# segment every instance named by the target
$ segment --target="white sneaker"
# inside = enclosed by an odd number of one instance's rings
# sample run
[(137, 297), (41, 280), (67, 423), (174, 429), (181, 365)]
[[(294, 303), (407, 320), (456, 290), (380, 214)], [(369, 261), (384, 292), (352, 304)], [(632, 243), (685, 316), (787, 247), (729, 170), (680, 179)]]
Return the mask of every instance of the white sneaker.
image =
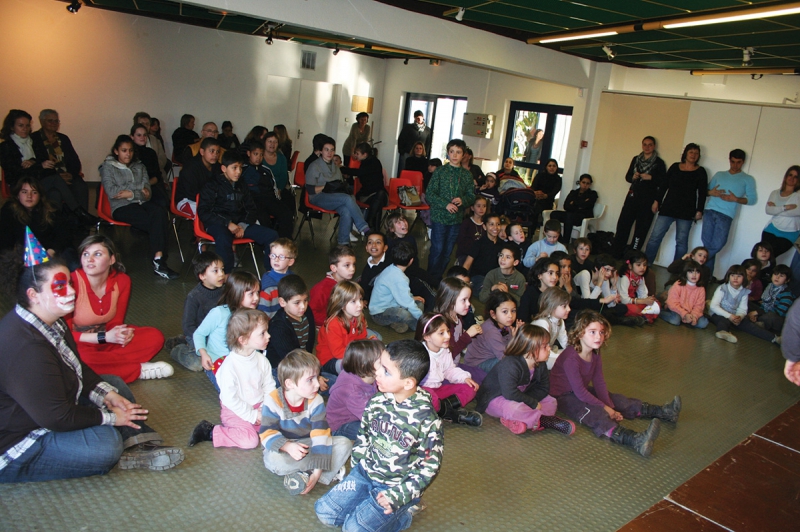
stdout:
[(346, 474), (346, 467), (347, 466), (343, 465), (332, 480), (340, 482), (345, 478)]
[(737, 343), (738, 339), (731, 333), (727, 331), (718, 331), (715, 335), (717, 338), (722, 339), (731, 343)]
[(146, 380), (165, 378), (169, 377), (174, 374), (174, 369), (168, 362), (159, 362), (151, 363), (147, 362), (141, 364), (141, 371), (139, 379)]
[(780, 346), (782, 341), (782, 340), (781, 336), (778, 336), (776, 335), (772, 342)]
[(351, 243), (355, 243), (359, 241), (360, 239), (351, 232), (349, 235), (349, 238)]

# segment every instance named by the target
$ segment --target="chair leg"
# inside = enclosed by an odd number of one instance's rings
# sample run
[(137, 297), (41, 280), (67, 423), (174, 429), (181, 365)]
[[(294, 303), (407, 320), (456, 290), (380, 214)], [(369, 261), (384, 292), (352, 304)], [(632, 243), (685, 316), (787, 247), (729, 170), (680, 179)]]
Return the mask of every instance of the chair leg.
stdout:
[(254, 243), (249, 243), (251, 254), (256, 271), (258, 279), (261, 279), (260, 271), (258, 267), (256, 257), (254, 251)]
[(173, 217), (172, 223), (174, 235), (175, 235), (176, 241), (179, 251), (182, 263), (185, 263), (184, 255), (183, 254), (181, 244), (178, 236), (177, 225), (177, 217)]
[(295, 235), (294, 240), (297, 240), (304, 224), (305, 224), (308, 219), (308, 213), (304, 213), (301, 217), (301, 222)]

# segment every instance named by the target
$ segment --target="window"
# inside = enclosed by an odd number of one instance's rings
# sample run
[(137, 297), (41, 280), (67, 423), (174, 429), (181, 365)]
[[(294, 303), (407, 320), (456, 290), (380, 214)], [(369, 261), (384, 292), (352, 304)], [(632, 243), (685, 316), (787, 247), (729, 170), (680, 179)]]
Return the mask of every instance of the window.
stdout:
[(415, 93), (407, 93), (404, 117), (405, 119), (404, 125), (414, 122), (414, 114), (417, 110), (424, 112), (425, 122), (432, 131), (431, 153), (428, 154), (428, 158), (435, 158), (446, 159), (446, 145), (451, 139), (462, 138), (461, 128), (464, 114), (467, 108), (467, 99), (463, 97), (434, 95)]
[(509, 157), (514, 158), (517, 169), (525, 169), (519, 173), (529, 182), (551, 157), (559, 162), (559, 172), (563, 171), (563, 167), (572, 115), (572, 107), (511, 101), (504, 151), (504, 158)]

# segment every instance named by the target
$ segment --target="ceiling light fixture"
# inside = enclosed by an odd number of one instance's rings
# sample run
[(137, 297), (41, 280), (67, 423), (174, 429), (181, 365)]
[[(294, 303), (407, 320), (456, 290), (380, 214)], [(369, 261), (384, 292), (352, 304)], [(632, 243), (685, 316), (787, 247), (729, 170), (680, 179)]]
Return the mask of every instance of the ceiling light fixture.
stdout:
[(543, 44), (575, 40), (595, 38), (605, 36), (655, 30), (680, 28), (687, 27), (776, 17), (800, 13), (800, 2), (793, 2), (785, 5), (766, 7), (754, 7), (726, 12), (719, 12), (703, 15), (699, 15), (668, 20), (654, 20), (618, 26), (599, 27), (595, 29), (564, 33), (528, 39), (528, 44)]
[(753, 47), (747, 47), (743, 49), (743, 53), (742, 66), (746, 67), (754, 65), (751, 60), (755, 52)]
[(69, 12), (76, 15), (82, 6), (81, 2), (77, 0), (73, 0), (66, 8)]
[(779, 74), (786, 75), (800, 75), (800, 68), (795, 68), (789, 67), (787, 68), (745, 68), (723, 69), (691, 70), (690, 74), (695, 76), (712, 75), (769, 75)]
[(463, 19), (466, 11), (466, 7), (460, 7), (455, 17), (455, 20), (461, 22)]
[(334, 56), (338, 55), (339, 51), (339, 46), (340, 45), (336, 44), (335, 49), (333, 53)]
[(405, 59), (403, 63), (404, 65), (408, 65), (409, 63), (409, 58), (405, 58)]
[(266, 43), (268, 45), (272, 45), (273, 43), (273, 37), (271, 29), (267, 34)]
[(613, 60), (616, 56), (616, 54), (611, 47), (612, 45), (607, 44), (602, 46), (602, 51), (606, 54), (609, 61)]

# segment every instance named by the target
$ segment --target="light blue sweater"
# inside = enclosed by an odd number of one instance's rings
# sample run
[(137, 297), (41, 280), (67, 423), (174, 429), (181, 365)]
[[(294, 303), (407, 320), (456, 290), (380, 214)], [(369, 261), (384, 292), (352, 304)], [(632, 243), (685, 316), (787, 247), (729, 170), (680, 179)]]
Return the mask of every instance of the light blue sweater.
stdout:
[(546, 253), (548, 257), (552, 255), (553, 252), (560, 251), (567, 252), (565, 247), (562, 243), (557, 242), (553, 245), (549, 244), (546, 239), (542, 239), (530, 245), (522, 261), (524, 266), (531, 268), (539, 257), (542, 252)]
[(194, 345), (198, 355), (201, 348), (205, 349), (213, 362), (222, 357), (227, 355), (230, 351), (226, 342), (226, 334), (228, 322), (232, 314), (227, 305), (219, 305), (211, 310), (193, 334)]
[[(729, 192), (740, 198), (745, 196), (747, 200), (747, 205), (754, 205), (757, 201), (756, 184), (753, 177), (743, 172), (732, 174), (728, 171), (716, 172), (709, 185), (709, 191), (719, 184), (719, 190)], [(735, 202), (729, 202), (717, 197), (713, 197), (709, 195), (709, 197), (706, 207), (707, 210), (714, 210), (731, 218), (735, 217), (740, 204)]]
[(389, 265), (375, 280), (371, 298), (370, 299), (369, 310), (372, 315), (379, 314), (390, 308), (402, 307), (409, 311), (413, 317), (419, 319), (422, 313), (417, 306), (410, 291), (409, 280), (405, 273), (395, 265)]

